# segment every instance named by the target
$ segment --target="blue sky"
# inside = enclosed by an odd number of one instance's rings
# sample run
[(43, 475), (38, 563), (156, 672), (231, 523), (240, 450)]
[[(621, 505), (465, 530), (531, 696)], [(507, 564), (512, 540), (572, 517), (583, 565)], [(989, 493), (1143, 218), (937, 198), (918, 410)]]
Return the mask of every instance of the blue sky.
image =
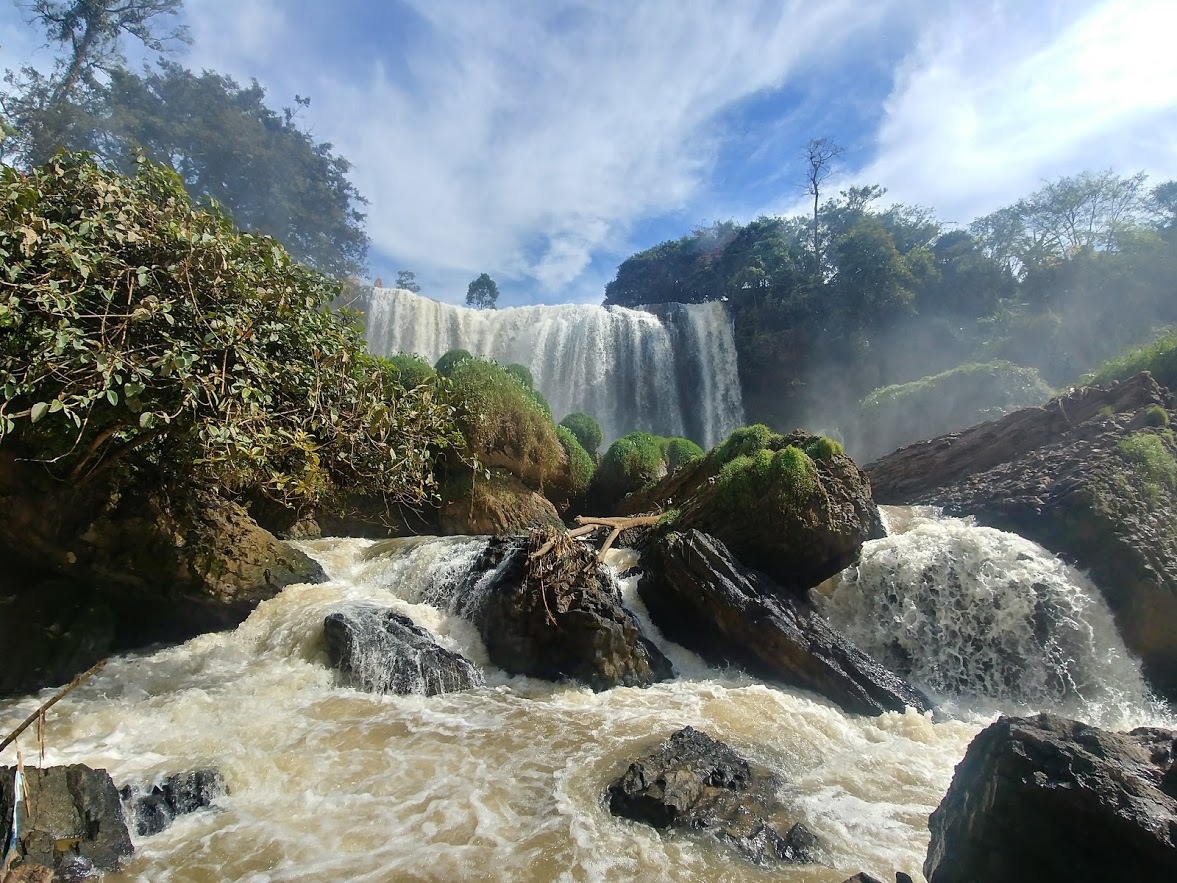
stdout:
[[(300, 0), (186, 0), (184, 17), (195, 40), (176, 55), (185, 64), (262, 82), (274, 108), (290, 104), (295, 93), (313, 98), (302, 120), (354, 164), (353, 181), (369, 200), (370, 274), (391, 282), (398, 268), (413, 269), (428, 296), (461, 303), (469, 280), (486, 271), (500, 284), (500, 306), (540, 302), (599, 302), (621, 259), (708, 222), (801, 210), (802, 147), (812, 137), (831, 137), (847, 149), (829, 192), (851, 184), (881, 183), (893, 199), (933, 207), (940, 218), (964, 224), (1027, 193), (1044, 180), (1086, 169), (1145, 170), (1155, 182), (1177, 177), (1177, 3), (1167, 0), (1045, 0), (1033, 2), (714, 0), (410, 0), (383, 2)], [(40, 39), (11, 0), (0, 0), (0, 66), (45, 58)]]

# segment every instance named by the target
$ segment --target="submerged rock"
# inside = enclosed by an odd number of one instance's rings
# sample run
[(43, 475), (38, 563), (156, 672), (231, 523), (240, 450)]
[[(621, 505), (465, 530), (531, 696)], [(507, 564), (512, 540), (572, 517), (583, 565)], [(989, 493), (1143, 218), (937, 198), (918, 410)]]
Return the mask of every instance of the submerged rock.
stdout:
[(674, 526), (680, 530), (696, 529), (720, 539), (744, 563), (768, 574), (781, 586), (798, 596), (856, 561), (864, 541), (885, 535), (866, 475), (830, 440), (801, 431), (782, 436), (760, 425), (740, 429), (704, 457), (687, 464), (650, 489), (628, 497), (621, 506), (622, 512), (667, 511), (675, 513)]
[[(573, 680), (599, 690), (620, 686), (643, 686), (672, 677), (671, 663), (641, 632), (638, 622), (622, 604), (618, 586), (588, 547), (568, 538), (564, 531), (534, 530), (528, 538), (492, 540), (452, 602), (453, 610), (477, 625), (492, 662), (507, 672), (552, 680)], [(555, 546), (543, 556), (531, 558), (550, 540)]]
[(971, 743), (942, 802), (928, 820), (932, 838), (923, 870), (930, 883), (971, 883), (975, 881), (1096, 883), (1111, 880), (1177, 880), (1177, 731), (1144, 728), (1117, 734), (1082, 723), (1043, 714), (1030, 718), (1002, 718), (982, 731)]
[(43, 768), (25, 767), (22, 774), (24, 789), (18, 807), (16, 803), (16, 767), (0, 767), (0, 845), (9, 843), (16, 808), (16, 854), (26, 862), (53, 868), (58, 875), (65, 876), (89, 868), (110, 871), (117, 870), (121, 859), (134, 853), (117, 790), (107, 772), (82, 765)]
[(1169, 393), (1146, 372), (1122, 383), (1074, 390), (1038, 408), (1028, 408), (962, 432), (908, 446), (866, 467), (877, 499), (883, 503), (936, 505), (952, 515), (970, 515), (981, 524), (1020, 534), (1087, 570), (1111, 609), (1127, 647), (1140, 658), (1152, 687), (1177, 701), (1177, 577), (1177, 445), (1165, 424), (1177, 418)]
[(653, 620), (667, 637), (700, 654), (712, 664), (736, 663), (762, 675), (823, 695), (850, 713), (873, 714), (910, 707), (923, 711), (931, 707), (927, 699), (908, 683), (879, 664), (847, 640), (805, 602), (784, 596), (770, 580), (739, 565), (721, 541), (694, 530), (662, 536), (648, 544), (642, 555), (643, 574), (638, 590)]
[(818, 845), (817, 838), (802, 823), (789, 821), (777, 794), (782, 782), (770, 771), (747, 761), (726, 745), (691, 727), (676, 732), (656, 751), (631, 763), (624, 775), (608, 787), (607, 797), (611, 814), (654, 826), (706, 833), (755, 862), (810, 862)]
[(471, 689), (484, 683), (481, 672), (464, 656), (440, 647), (429, 633), (401, 614), (372, 604), (354, 603), (331, 613), (323, 620), (329, 662), (354, 685), (370, 692), (429, 695)]
[(228, 793), (222, 773), (214, 769), (199, 769), (166, 776), (162, 781), (147, 788), (136, 784), (123, 786), (119, 793), (128, 820), (139, 836), (148, 836), (166, 830), (177, 816), (191, 813), (211, 805), (214, 799)]

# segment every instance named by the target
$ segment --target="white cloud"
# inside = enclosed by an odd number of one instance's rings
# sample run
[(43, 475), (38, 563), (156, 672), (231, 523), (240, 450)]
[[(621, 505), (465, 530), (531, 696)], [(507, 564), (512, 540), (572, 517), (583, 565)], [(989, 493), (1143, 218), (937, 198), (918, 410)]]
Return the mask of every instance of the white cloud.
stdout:
[(1020, 12), (997, 4), (985, 8), (969, 7), (928, 24), (920, 43), (897, 72), (879, 132), (877, 159), (851, 176), (858, 182), (882, 182), (896, 200), (935, 206), (940, 216), (963, 224), (1036, 189), (1042, 179), (1109, 167), (1126, 174), (1144, 168), (1158, 178), (1177, 176), (1177, 53), (1172, 50), (1172, 35), (1177, 29), (1177, 7), (1168, 0), (1109, 0), (1079, 13), (1069, 21), (1032, 29), (1020, 27)]

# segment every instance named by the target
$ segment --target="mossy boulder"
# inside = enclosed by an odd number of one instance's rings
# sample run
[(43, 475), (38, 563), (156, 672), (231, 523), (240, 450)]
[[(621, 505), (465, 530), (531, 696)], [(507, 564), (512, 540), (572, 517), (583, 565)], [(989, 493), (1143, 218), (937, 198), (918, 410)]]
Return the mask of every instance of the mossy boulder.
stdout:
[(525, 485), (511, 471), (493, 467), (488, 473), (465, 471), (454, 476), (442, 486), (443, 501), (438, 514), (438, 531), (444, 535), (503, 535), (520, 534), (539, 526), (563, 528), (563, 524), (553, 504), (541, 494)]
[(597, 421), (589, 415), (581, 412), (575, 412), (566, 416), (561, 420), (560, 425), (566, 427), (573, 434), (584, 449), (595, 461), (599, 455), (599, 448), (603, 440), (603, 433)]
[(854, 563), (865, 540), (883, 536), (883, 527), (865, 475), (834, 441), (802, 431), (782, 435), (760, 425), (737, 429), (726, 441), (701, 458), (690, 462), (649, 489), (629, 496), (620, 507), (624, 513), (674, 509), (673, 529), (696, 529), (720, 539), (742, 562), (768, 574), (789, 590), (801, 592)]

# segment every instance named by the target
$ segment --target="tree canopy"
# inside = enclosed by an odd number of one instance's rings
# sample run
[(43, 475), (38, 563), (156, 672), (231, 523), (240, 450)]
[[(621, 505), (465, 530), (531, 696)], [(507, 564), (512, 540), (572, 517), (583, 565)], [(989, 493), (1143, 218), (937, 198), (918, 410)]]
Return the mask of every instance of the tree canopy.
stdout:
[(499, 293), (497, 285), (487, 273), (482, 273), (469, 284), (466, 296), (466, 304), (471, 307), (479, 309), (496, 309)]

